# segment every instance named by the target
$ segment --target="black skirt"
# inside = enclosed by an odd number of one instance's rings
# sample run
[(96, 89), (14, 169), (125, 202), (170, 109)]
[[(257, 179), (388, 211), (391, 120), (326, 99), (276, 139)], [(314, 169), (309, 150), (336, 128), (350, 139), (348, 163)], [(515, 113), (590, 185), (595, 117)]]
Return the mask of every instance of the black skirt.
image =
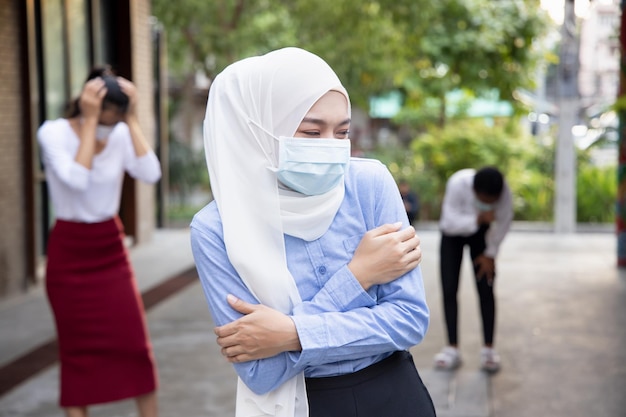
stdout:
[(412, 356), (408, 351), (398, 351), (381, 361), (355, 373), (333, 377), (313, 378), (306, 378), (306, 382), (309, 407), (309, 417), (431, 417), (436, 415), (432, 400), (416, 369)]

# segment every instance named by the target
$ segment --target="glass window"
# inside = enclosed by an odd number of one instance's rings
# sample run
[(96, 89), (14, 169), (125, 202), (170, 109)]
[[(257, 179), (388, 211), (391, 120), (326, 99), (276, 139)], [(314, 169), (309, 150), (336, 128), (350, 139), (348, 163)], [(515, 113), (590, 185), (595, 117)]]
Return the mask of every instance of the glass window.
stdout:
[(60, 117), (63, 113), (64, 107), (67, 99), (66, 84), (66, 75), (68, 70), (65, 58), (64, 26), (63, 9), (63, 0), (47, 0), (41, 2), (42, 20), (43, 60), (44, 75), (45, 119), (52, 119)]
[(88, 14), (87, 2), (84, 0), (67, 0), (68, 27), (69, 55), (70, 94), (72, 98), (79, 95), (84, 82), (90, 70), (90, 42), (88, 20), (87, 18)]

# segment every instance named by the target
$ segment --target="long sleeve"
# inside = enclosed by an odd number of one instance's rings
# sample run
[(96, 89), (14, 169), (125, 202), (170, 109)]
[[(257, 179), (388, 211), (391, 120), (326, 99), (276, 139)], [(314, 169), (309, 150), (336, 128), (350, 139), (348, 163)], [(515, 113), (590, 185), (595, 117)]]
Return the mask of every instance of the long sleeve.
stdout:
[[(374, 286), (366, 293), (346, 266), (365, 232), (381, 224), (401, 221), (408, 227), (406, 213), (393, 178), (382, 164), (362, 161), (353, 170), (350, 180), (346, 182), (346, 197), (329, 231), (318, 240), (308, 242), (285, 235), (288, 265), (304, 302), (293, 309), (292, 316), (302, 344), (302, 352), (287, 352), (268, 359), (237, 364), (235, 368), (245, 384), (258, 394), (271, 391), (288, 379), (304, 370), (305, 375), (316, 377), (350, 373), (374, 363), (396, 350), (405, 349), (420, 342), (425, 335), (429, 320), (421, 273), (419, 267), (389, 284)], [(225, 301), (227, 293), (231, 293), (248, 302), (257, 302), (230, 265), (221, 238), (221, 229), (217, 207), (213, 203), (196, 215), (192, 224), (192, 248), (203, 287), (211, 313), (217, 325), (228, 323), (240, 317)], [(352, 190), (359, 189), (358, 195)]]
[[(258, 302), (247, 288), (230, 263), (223, 243), (218, 236), (212, 233), (207, 234), (192, 224), (190, 237), (192, 250), (198, 272), (213, 320), (218, 327), (242, 317), (240, 313), (232, 309), (226, 301), (226, 295), (231, 294), (249, 303), (258, 304)], [(299, 354), (282, 353), (273, 357), (261, 360), (235, 364), (235, 369), (241, 378), (251, 390), (259, 394), (271, 391), (304, 370), (295, 367)]]
[[(429, 311), (426, 303), (420, 267), (387, 284), (376, 286), (365, 292), (346, 266), (351, 259), (365, 232), (383, 224), (401, 221), (408, 227), (408, 221), (402, 200), (395, 182), (385, 167), (373, 161), (360, 161), (368, 174), (357, 177), (356, 186), (360, 194), (357, 200), (360, 204), (348, 203), (352, 210), (341, 210), (335, 222), (346, 224), (362, 217), (362, 224), (356, 235), (348, 234), (341, 243), (345, 252), (342, 265), (328, 280), (314, 296), (309, 299), (303, 297), (303, 304), (295, 308), (293, 319), (296, 324), (303, 349), (300, 360), (312, 367), (332, 362), (341, 374), (349, 372), (355, 358), (373, 356), (396, 350), (406, 349), (420, 342), (425, 334), (429, 320)], [(324, 259), (329, 257), (330, 241), (305, 243), (306, 249), (297, 252), (307, 253), (314, 266), (314, 272), (319, 275), (324, 267)], [(328, 237), (334, 241), (340, 239), (331, 227)], [(297, 264), (302, 264), (304, 260), (299, 258), (299, 263), (292, 262), (290, 268), (295, 269)]]
[(156, 183), (161, 177), (161, 168), (159, 160), (153, 150), (149, 150), (148, 153), (140, 157), (136, 156), (130, 137), (130, 132), (128, 126), (124, 123), (120, 123), (119, 129), (124, 129), (124, 133), (128, 139), (124, 150), (125, 164), (125, 169), (131, 177), (150, 184)]
[(59, 129), (57, 124), (49, 122), (45, 122), (38, 131), (37, 136), (41, 149), (43, 162), (47, 171), (54, 173), (55, 177), (66, 186), (74, 190), (82, 191), (86, 190), (89, 185), (90, 175), (90, 170), (75, 161), (76, 152), (69, 146), (67, 136), (72, 133), (66, 129)]
[(500, 199), (497, 201), (495, 209), (495, 221), (492, 223), (486, 236), (487, 247), (485, 251), (485, 255), (490, 257), (495, 258), (501, 244), (509, 230), (512, 222), (514, 213), (512, 203), (512, 195), (507, 183), (505, 182)]
[(45, 122), (38, 131), (38, 138), (41, 148), (47, 183), (55, 214), (58, 219), (91, 223), (110, 219), (119, 212), (121, 193), (125, 172), (145, 182), (153, 183), (159, 179), (161, 174), (160, 164), (153, 152), (138, 158), (134, 154), (127, 125), (119, 122), (111, 133), (105, 147), (93, 156), (92, 167), (88, 169), (74, 161), (80, 144), (80, 139), (73, 130), (70, 123), (66, 118)]

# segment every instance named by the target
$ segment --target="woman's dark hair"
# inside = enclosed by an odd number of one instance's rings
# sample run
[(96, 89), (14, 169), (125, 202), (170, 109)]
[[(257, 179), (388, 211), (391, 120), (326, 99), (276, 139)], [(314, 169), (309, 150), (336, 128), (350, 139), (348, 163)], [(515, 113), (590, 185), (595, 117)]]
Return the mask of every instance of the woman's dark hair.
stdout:
[[(129, 101), (128, 96), (121, 90), (115, 74), (109, 65), (94, 67), (87, 76), (86, 82), (99, 77), (103, 79), (107, 89), (107, 93), (103, 100), (102, 105), (103, 109), (114, 107), (123, 113), (127, 112)], [(76, 98), (67, 105), (65, 113), (67, 118), (75, 117), (81, 114), (79, 103), (80, 98)]]
[(473, 182), (473, 188), (476, 194), (485, 194), (490, 196), (499, 197), (502, 191), (504, 182), (502, 173), (497, 168), (491, 167), (483, 167), (476, 172)]

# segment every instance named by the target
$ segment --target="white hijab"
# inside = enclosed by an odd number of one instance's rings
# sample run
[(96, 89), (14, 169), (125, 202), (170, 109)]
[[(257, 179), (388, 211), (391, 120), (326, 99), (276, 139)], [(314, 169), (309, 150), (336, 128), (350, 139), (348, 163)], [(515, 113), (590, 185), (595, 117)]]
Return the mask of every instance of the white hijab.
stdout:
[[(323, 195), (307, 196), (279, 188), (276, 174), (270, 168), (277, 168), (278, 141), (272, 137), (293, 136), (302, 119), (317, 100), (330, 90), (340, 91), (349, 100), (348, 95), (334, 71), (319, 57), (301, 49), (291, 47), (274, 51), (262, 56), (248, 58), (232, 64), (216, 77), (210, 89), (204, 125), (204, 141), (211, 186), (223, 224), (225, 245), (230, 261), (246, 285), (261, 303), (289, 315), (301, 299), (294, 280), (287, 268), (284, 240), (284, 233), (310, 241), (319, 238), (329, 227), (343, 199), (344, 183)], [(303, 372), (269, 394), (256, 395), (239, 379), (236, 417), (270, 416), (291, 417), (304, 417), (309, 414)]]

